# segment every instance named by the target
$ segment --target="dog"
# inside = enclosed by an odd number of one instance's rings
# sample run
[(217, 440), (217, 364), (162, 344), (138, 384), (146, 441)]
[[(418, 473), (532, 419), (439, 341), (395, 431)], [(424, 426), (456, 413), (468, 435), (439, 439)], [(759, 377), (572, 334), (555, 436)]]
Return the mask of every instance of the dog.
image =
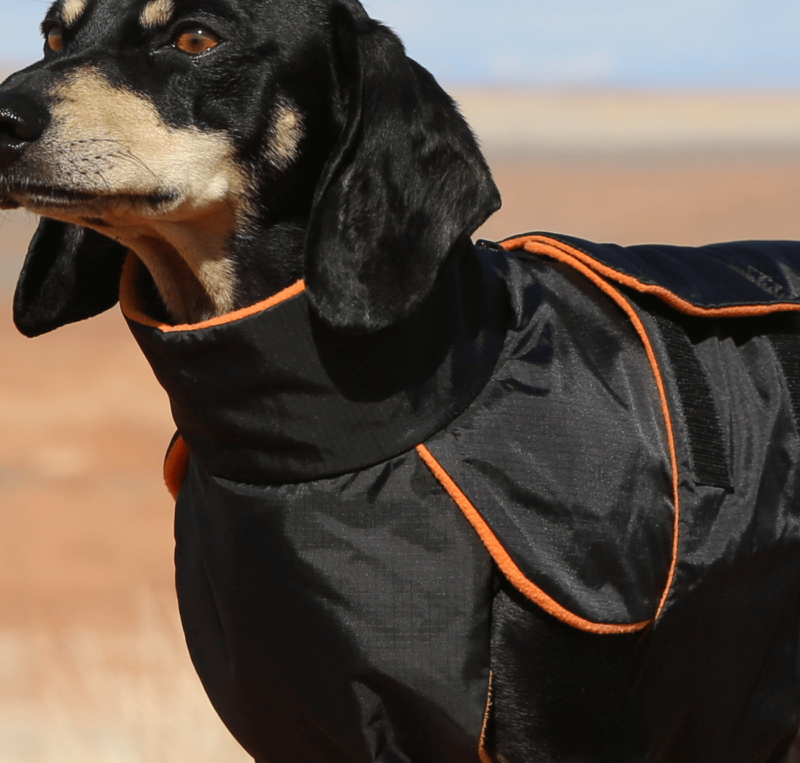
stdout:
[(166, 455), (165, 475), (176, 497), (176, 582), (187, 644), (207, 692), (225, 724), (257, 761), (411, 763), (636, 762), (780, 763), (800, 724), (800, 533), (795, 500), (800, 492), (798, 326), (800, 247), (791, 243), (621, 249), (542, 233), (474, 246), (469, 237), (501, 204), (491, 173), (467, 124), (429, 73), (407, 57), (397, 36), (350, 0), (57, 0), (44, 17), (44, 60), (10, 77), (0, 88), (0, 208), (24, 207), (42, 216), (20, 276), (14, 304), (16, 325), (30, 337), (97, 314), (120, 301), (131, 329), (170, 397), (179, 432)]

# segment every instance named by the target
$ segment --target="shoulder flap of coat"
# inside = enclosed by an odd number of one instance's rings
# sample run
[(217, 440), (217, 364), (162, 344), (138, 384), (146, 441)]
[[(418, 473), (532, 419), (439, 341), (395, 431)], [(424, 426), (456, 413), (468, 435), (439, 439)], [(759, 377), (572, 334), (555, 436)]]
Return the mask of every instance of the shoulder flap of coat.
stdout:
[(551, 614), (577, 628), (598, 633), (634, 632), (651, 624), (663, 610), (676, 576), (681, 493), (674, 417), (682, 415), (662, 374), (659, 358), (639, 306), (629, 300), (630, 290), (655, 296), (682, 313), (707, 317), (737, 317), (800, 309), (800, 244), (789, 242), (747, 242), (699, 247), (602, 245), (550, 234), (531, 234), (502, 242), (509, 255), (495, 254), (507, 283), (513, 315), (504, 353), (490, 383), (472, 406), (454, 423), (417, 450), (481, 536), (499, 567), (519, 590)]

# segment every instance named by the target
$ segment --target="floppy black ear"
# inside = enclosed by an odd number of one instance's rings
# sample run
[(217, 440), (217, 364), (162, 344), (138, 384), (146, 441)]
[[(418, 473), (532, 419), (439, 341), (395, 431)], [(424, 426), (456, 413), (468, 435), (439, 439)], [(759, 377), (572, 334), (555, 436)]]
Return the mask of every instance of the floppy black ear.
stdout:
[(20, 332), (29, 337), (37, 336), (69, 323), (92, 317), (112, 307), (118, 300), (120, 278), (127, 250), (124, 246), (90, 229), (49, 219), (43, 217), (32, 240), (18, 281), (14, 298), (14, 321)]
[(345, 7), (336, 6), (333, 19), (347, 104), (347, 124), (317, 187), (307, 237), (305, 276), (309, 299), (319, 316), (334, 328), (362, 332), (379, 330), (407, 316), (430, 292), (440, 268), (457, 243), (462, 242), (500, 206), (500, 196), (475, 139), (451, 98), (442, 90), (427, 71), (406, 56), (401, 42), (389, 29), (366, 17), (356, 19)]

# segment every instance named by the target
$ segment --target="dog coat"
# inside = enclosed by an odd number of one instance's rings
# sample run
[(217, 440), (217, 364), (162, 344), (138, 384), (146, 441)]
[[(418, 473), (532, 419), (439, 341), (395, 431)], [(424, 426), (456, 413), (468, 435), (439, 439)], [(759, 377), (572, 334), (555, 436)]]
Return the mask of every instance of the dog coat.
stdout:
[(408, 321), (374, 335), (344, 336), (324, 327), (310, 311), (302, 282), (253, 307), (187, 327), (160, 324), (146, 306), (143, 269), (131, 255), (123, 276), (121, 301), (129, 326), (169, 396), (178, 430), (164, 466), (176, 500), (176, 578), (181, 613), (193, 662), (217, 711), (238, 740), (258, 761), (476, 762), (488, 711), (491, 615), (499, 572), (526, 598), (569, 626), (606, 638), (639, 631), (645, 639), (637, 691), (651, 727), (651, 760), (759, 761), (800, 721), (800, 463), (800, 323), (800, 243), (756, 242), (693, 247), (601, 245), (550, 234), (532, 234), (495, 245), (484, 244), (444, 272), (433, 295)]

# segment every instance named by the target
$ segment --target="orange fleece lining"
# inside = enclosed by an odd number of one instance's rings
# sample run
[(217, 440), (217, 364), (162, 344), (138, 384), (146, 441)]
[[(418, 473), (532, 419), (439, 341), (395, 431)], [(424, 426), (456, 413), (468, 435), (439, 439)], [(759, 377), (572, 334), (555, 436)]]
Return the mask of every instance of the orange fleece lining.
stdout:
[(164, 480), (171, 495), (176, 500), (188, 472), (190, 454), (187, 446), (182, 436), (179, 435), (174, 441), (168, 451), (165, 458), (163, 470)]
[(656, 295), (670, 306), (682, 313), (694, 316), (710, 318), (717, 317), (755, 317), (767, 315), (777, 312), (800, 311), (800, 303), (777, 303), (705, 308), (683, 299), (664, 287), (645, 283), (633, 277), (616, 270), (596, 260), (589, 255), (559, 241), (542, 236), (534, 236), (522, 237), (499, 243), (507, 251), (522, 248), (529, 252), (554, 256), (551, 250), (555, 249), (570, 255), (589, 266), (592, 270), (639, 292)]
[(578, 629), (599, 634), (614, 634), (635, 632), (648, 626), (652, 621), (629, 624), (594, 623), (579, 616), (564, 608), (526, 577), (497, 538), (488, 524), (475, 507), (425, 445), (418, 445), (416, 451), (460, 509), (476, 531), (492, 557), (506, 577), (520, 592), (547, 612), (563, 622)]
[[(678, 558), (680, 535), (680, 512), (679, 471), (672, 419), (665, 387), (659, 364), (645, 326), (632, 306), (622, 294), (589, 267), (595, 261), (569, 246), (541, 236), (530, 236), (503, 242), (502, 246), (507, 249), (522, 248), (529, 253), (547, 256), (567, 264), (587, 277), (622, 308), (632, 322), (644, 345), (655, 379), (660, 398), (667, 434), (672, 468), (674, 504), (674, 523), (672, 557), (667, 582), (655, 618), (659, 617), (663, 610), (674, 580)], [(605, 272), (613, 277), (621, 277), (615, 271), (603, 266)], [(674, 297), (679, 303), (693, 307), (689, 303)], [(712, 312), (704, 311), (698, 314), (710, 316)], [(627, 279), (633, 283), (640, 283), (632, 279)], [(668, 294), (672, 293), (661, 289)]]
[(135, 288), (135, 277), (137, 268), (143, 266), (135, 255), (129, 254), (126, 260), (120, 285), (120, 304), (124, 315), (131, 320), (160, 330), (165, 333), (192, 331), (227, 324), (269, 309), (303, 292), (305, 288), (304, 280), (300, 280), (269, 298), (247, 307), (194, 324), (169, 325), (156, 321), (145, 314), (142, 309)]

